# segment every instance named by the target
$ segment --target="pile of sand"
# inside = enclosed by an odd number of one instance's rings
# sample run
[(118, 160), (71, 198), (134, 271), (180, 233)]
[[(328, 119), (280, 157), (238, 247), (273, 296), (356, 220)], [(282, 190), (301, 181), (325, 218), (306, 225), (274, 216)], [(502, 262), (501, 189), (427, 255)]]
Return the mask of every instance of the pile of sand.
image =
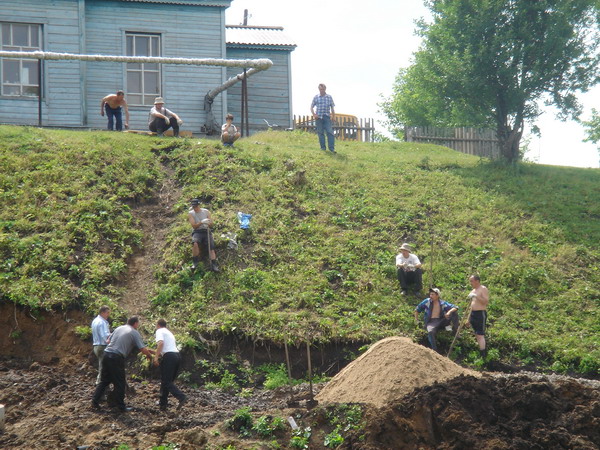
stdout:
[(320, 403), (367, 403), (381, 407), (392, 401), (401, 399), (416, 388), (451, 379), (461, 375), (470, 375), (479, 376), (478, 373), (461, 367), (450, 360), (429, 349), (414, 343), (409, 338), (399, 337), (389, 337), (372, 345), (369, 350), (347, 366), (332, 379), (316, 397)]

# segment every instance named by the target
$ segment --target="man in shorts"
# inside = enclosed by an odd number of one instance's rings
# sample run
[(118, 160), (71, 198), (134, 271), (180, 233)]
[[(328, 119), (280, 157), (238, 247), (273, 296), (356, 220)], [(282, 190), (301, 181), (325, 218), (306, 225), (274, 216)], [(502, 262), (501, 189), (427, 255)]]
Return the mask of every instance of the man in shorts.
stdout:
[(481, 356), (484, 358), (487, 356), (487, 350), (485, 336), (487, 317), (487, 309), (489, 302), (489, 293), (487, 287), (481, 284), (479, 275), (474, 274), (470, 276), (469, 281), (473, 289), (468, 296), (471, 300), (471, 311), (469, 319), (469, 325), (473, 328)]
[(206, 247), (208, 251), (210, 270), (217, 272), (219, 271), (215, 249), (215, 244), (210, 231), (210, 227), (213, 223), (209, 210), (200, 207), (200, 203), (199, 199), (195, 198), (191, 200), (191, 205), (188, 216), (189, 222), (193, 229), (192, 236), (192, 245), (193, 261), (192, 268), (196, 269), (200, 261), (201, 245)]

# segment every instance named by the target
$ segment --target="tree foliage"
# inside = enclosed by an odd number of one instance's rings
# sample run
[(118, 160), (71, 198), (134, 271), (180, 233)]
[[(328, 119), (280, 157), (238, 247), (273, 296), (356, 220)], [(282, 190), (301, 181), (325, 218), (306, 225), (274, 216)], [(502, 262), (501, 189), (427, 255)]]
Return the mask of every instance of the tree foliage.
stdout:
[(540, 113), (540, 101), (555, 105), (559, 110), (562, 118), (577, 117), (581, 109), (575, 96), (578, 91), (584, 92), (598, 80), (598, 23), (596, 13), (597, 2), (590, 0), (574, 0), (567, 2), (559, 0), (432, 0), (428, 2), (433, 18), (431, 23), (421, 22), (422, 47), (415, 53), (413, 65), (406, 69), (401, 69), (395, 83), (393, 95), (381, 105), (392, 126), (408, 125), (465, 126), (483, 126), (494, 127), (502, 144), (503, 157), (512, 162), (519, 158), (519, 145), (525, 122), (533, 122)]

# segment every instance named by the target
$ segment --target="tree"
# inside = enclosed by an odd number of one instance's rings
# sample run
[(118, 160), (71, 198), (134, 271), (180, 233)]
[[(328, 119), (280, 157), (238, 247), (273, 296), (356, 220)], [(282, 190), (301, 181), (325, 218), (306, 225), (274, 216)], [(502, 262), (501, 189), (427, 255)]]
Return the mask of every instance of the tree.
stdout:
[(393, 96), (381, 105), (392, 125), (486, 126), (495, 128), (502, 147), (502, 155), (512, 163), (519, 158), (519, 146), (525, 123), (533, 123), (540, 112), (540, 101), (557, 106), (562, 118), (577, 117), (581, 111), (575, 95), (579, 91), (584, 92), (598, 80), (599, 34), (595, 0), (431, 0), (426, 3), (432, 12), (433, 23), (420, 23), (423, 46), (414, 54), (414, 63), (407, 69), (402, 69), (396, 79)]
[[(584, 141), (589, 142), (596, 144), (600, 144), (600, 118), (600, 112), (594, 108), (592, 110), (592, 115), (589, 121), (583, 121), (582, 123), (586, 129), (587, 137)], [(599, 145), (598, 150), (600, 154), (600, 145)]]

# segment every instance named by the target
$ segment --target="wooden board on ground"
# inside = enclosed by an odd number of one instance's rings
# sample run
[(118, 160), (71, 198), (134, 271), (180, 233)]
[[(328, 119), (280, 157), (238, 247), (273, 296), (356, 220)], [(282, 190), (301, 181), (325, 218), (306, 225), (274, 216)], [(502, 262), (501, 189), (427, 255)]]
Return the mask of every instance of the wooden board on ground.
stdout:
[[(130, 130), (125, 130), (125, 132), (130, 133), (139, 134), (143, 135), (156, 136), (155, 132), (140, 130), (134, 130), (128, 129)], [(181, 137), (193, 137), (193, 135), (191, 131), (185, 130), (180, 130), (179, 135)], [(171, 130), (167, 130), (164, 134), (164, 136), (171, 137), (173, 136), (173, 131)]]

